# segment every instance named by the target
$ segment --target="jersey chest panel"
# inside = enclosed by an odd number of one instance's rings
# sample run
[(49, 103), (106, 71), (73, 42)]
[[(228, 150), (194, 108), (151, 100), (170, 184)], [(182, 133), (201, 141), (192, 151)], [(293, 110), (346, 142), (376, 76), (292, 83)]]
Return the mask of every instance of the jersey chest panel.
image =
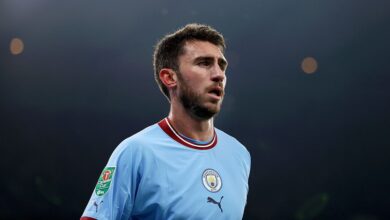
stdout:
[[(244, 175), (238, 175), (235, 171), (240, 164), (230, 158), (231, 152), (222, 152), (223, 146), (217, 146), (212, 149), (204, 151), (191, 149), (184, 146), (175, 143), (171, 144), (161, 145), (149, 152), (144, 167), (140, 187), (137, 193), (137, 197), (136, 204), (132, 214), (142, 219), (153, 219), (157, 218), (168, 219), (241, 219), (243, 214), (247, 192)], [(151, 217), (157, 213), (159, 216)], [(161, 211), (156, 213), (156, 209)], [(233, 170), (230, 168), (237, 167)]]

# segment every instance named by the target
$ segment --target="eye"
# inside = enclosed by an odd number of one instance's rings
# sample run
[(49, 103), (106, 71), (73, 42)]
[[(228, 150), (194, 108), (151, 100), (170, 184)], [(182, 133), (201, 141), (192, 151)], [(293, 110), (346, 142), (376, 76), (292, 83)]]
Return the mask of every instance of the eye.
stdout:
[(207, 67), (211, 65), (212, 63), (211, 62), (207, 60), (205, 60), (198, 62), (198, 65), (201, 66), (206, 66)]
[(224, 71), (225, 71), (227, 67), (227, 63), (225, 62), (221, 62), (220, 64), (219, 62), (220, 69)]

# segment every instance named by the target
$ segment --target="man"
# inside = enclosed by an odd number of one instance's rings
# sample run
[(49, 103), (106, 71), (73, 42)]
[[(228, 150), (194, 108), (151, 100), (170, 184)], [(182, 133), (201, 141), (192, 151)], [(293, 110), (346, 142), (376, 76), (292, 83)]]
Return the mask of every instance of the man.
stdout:
[(222, 35), (207, 25), (190, 24), (172, 34), (166, 36), (156, 45), (154, 57), (155, 78), (161, 90), (170, 102), (170, 112), (168, 117), (125, 140), (115, 149), (101, 175), (81, 219), (242, 219), (248, 191), (248, 181), (250, 169), (250, 156), (245, 147), (232, 137), (214, 127), (213, 118), (220, 110), (225, 91), (227, 62), (224, 56), (225, 43)]

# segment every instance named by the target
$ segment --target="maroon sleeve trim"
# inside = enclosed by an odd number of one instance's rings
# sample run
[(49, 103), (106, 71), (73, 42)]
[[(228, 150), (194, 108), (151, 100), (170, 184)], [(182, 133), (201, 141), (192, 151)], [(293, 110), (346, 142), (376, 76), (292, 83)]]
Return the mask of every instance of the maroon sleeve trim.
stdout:
[(97, 219), (85, 216), (83, 216), (79, 219), (82, 220), (95, 220)]

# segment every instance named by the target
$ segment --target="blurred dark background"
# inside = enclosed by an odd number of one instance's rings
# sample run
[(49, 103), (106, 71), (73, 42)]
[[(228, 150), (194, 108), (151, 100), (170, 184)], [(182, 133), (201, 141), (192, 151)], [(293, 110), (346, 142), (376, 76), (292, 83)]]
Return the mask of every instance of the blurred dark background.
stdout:
[(0, 219), (77, 219), (82, 214), (100, 173), (114, 148), (125, 138), (165, 117), (168, 112), (168, 104), (153, 80), (152, 59), (153, 46), (160, 37), (190, 22), (207, 23), (222, 32), (226, 38), (228, 46), (226, 57), (229, 61), (227, 94), (222, 111), (216, 120), (217, 127), (233, 135), (246, 145), (252, 156), (251, 185), (244, 219), (289, 220), (329, 219), (358, 220), (390, 220), (390, 148), (390, 89), (388, 85), (390, 81), (390, 2), (386, 0), (351, 0), (327, 1), (313, 0), (225, 1), (221, 0), (199, 1), (180, 0), (142, 1), (96, 1), (0, 0), (0, 142), (1, 146)]

